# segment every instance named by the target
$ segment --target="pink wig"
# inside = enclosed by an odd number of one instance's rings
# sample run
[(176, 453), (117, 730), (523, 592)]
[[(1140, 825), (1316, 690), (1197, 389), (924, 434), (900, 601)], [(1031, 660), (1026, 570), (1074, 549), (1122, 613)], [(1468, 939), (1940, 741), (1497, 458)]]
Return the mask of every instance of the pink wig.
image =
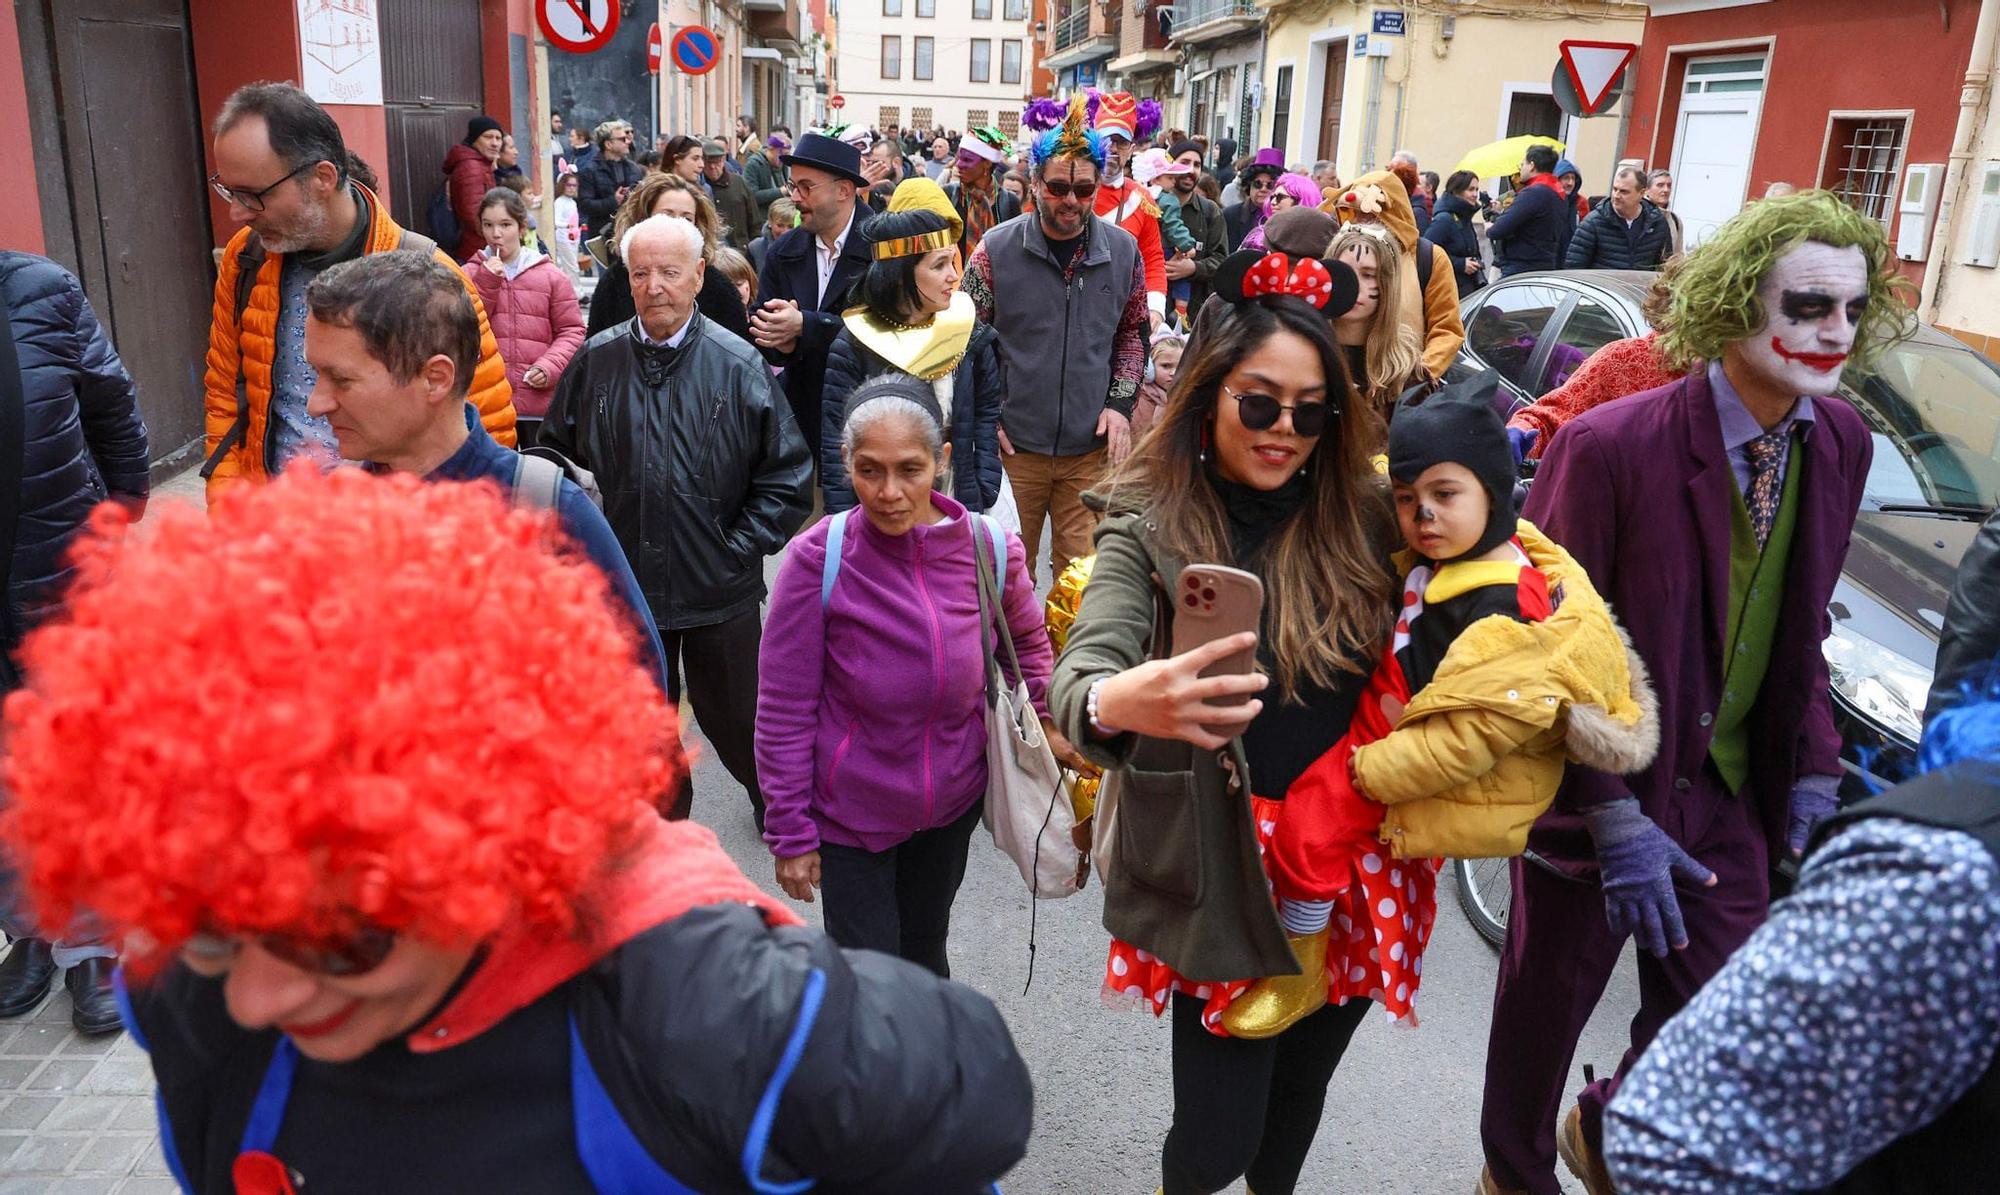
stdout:
[(159, 505), (140, 529), (115, 505), (100, 506), (74, 555), (80, 572), (63, 614), (28, 637), (21, 652), (26, 684), (5, 702), (7, 810), (0, 831), (18, 856), (40, 917), (58, 927), (86, 908), (123, 933), (142, 968), (202, 928), (332, 939), (364, 923), (446, 944), (472, 944), (514, 920), (561, 933), (576, 929), (576, 897), (615, 857), (628, 830), (682, 768), (674, 722), (599, 569), (559, 538), (551, 515), (514, 508), (494, 488), (297, 467), (269, 486), (235, 493), (212, 514)]
[(1281, 192), (1290, 194), (1299, 206), (1316, 207), (1322, 202), (1321, 186), (1307, 176), (1288, 172), (1279, 176), (1271, 197), (1266, 199), (1264, 213), (1266, 220), (1273, 214), (1272, 200)]

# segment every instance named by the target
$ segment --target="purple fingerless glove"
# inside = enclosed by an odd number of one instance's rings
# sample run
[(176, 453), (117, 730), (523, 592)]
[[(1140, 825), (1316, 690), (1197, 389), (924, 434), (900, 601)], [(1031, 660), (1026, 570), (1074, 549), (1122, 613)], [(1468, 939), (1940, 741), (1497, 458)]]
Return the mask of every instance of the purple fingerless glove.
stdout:
[(1670, 948), (1686, 946), (1687, 937), (1674, 886), (1675, 876), (1703, 885), (1713, 882), (1713, 873), (1697, 862), (1641, 811), (1636, 798), (1625, 798), (1585, 810), (1586, 822), (1597, 852), (1610, 929), (1619, 936), (1632, 935), (1640, 947), (1664, 958)]
[(1791, 788), (1787, 844), (1794, 855), (1802, 854), (1815, 826), (1838, 807), (1838, 777), (1814, 775), (1800, 777)]

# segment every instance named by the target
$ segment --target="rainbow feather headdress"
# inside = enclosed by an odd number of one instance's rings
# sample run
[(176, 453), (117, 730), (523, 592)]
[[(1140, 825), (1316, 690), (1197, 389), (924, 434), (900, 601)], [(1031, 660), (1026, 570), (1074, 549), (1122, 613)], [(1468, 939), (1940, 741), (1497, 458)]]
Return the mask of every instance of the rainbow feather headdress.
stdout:
[(1038, 173), (1046, 162), (1060, 158), (1089, 159), (1101, 171), (1106, 165), (1106, 143), (1102, 135), (1090, 126), (1085, 97), (1073, 93), (1061, 123), (1040, 133), (1030, 143), (1030, 164)]

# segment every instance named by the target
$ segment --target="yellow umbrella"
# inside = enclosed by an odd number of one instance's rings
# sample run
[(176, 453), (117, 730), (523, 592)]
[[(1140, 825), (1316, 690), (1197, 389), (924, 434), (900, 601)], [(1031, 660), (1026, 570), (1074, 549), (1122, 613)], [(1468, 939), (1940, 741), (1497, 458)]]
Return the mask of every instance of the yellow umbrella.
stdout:
[(1469, 171), (1482, 178), (1515, 176), (1530, 145), (1549, 145), (1560, 155), (1566, 150), (1564, 143), (1553, 138), (1536, 135), (1521, 135), (1494, 142), (1468, 152), (1463, 157), (1455, 169)]

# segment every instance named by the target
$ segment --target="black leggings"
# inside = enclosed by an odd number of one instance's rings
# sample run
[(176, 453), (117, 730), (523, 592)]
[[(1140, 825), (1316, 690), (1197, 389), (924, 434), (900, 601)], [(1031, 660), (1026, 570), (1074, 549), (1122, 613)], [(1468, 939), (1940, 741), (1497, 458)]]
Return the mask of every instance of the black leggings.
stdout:
[(1204, 1001), (1177, 992), (1172, 999), (1172, 1068), (1175, 1118), (1164, 1143), (1161, 1166), (1165, 1195), (1207, 1195), (1243, 1176), (1254, 1195), (1291, 1195), (1320, 1122), (1328, 1084), (1354, 1032), (1373, 1003), (1364, 999), (1325, 1007), (1274, 1038), (1259, 1041), (1215, 1036), (1200, 1024)]
[(971, 836), (981, 821), (983, 802), (975, 800), (970, 810), (950, 824), (917, 832), (905, 841), (880, 853), (824, 842), (819, 849), (825, 932), (842, 948), (877, 950), (916, 963), (947, 979), (951, 975), (946, 950), (951, 910), (965, 873)]

